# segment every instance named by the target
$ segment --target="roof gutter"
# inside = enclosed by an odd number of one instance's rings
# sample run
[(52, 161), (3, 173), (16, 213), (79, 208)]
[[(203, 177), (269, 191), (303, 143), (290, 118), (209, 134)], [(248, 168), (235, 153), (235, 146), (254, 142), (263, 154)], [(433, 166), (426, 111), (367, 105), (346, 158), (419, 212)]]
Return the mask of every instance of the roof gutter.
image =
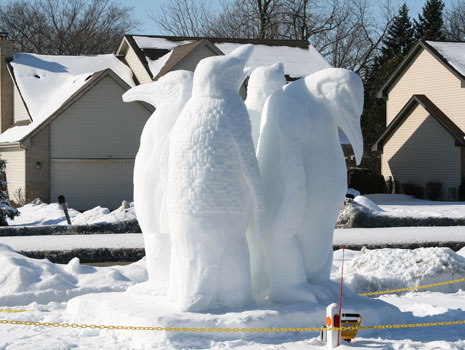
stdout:
[(8, 148), (19, 147), (25, 149), (26, 149), (26, 147), (22, 142), (18, 141), (14, 142), (0, 142), (0, 147), (3, 148)]

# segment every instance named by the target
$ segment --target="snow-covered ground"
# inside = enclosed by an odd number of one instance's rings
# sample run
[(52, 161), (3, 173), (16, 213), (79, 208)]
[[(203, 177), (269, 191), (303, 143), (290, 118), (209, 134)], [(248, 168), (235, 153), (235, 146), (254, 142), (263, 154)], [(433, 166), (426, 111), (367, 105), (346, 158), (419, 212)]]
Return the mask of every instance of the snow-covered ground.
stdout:
[[(73, 323), (78, 321), (72, 318), (67, 310), (68, 302), (71, 298), (89, 293), (122, 292), (132, 285), (146, 280), (147, 276), (143, 260), (126, 266), (96, 267), (84, 266), (76, 259), (65, 265), (53, 264), (45, 260), (35, 260), (21, 256), (5, 245), (0, 245), (0, 308), (27, 309), (32, 311), (24, 313), (0, 314), (1, 319), (46, 322)], [(201, 337), (194, 333), (184, 333), (181, 338), (160, 340), (150, 331), (79, 329), (0, 324), (0, 349), (70, 349), (74, 348), (91, 349), (225, 349), (229, 348), (246, 349), (325, 349), (315, 333), (283, 333), (279, 335), (263, 333), (243, 339), (239, 332), (236, 340), (209, 340), (208, 334)], [(345, 251), (345, 285), (356, 292), (390, 289), (465, 277), (465, 249), (456, 253), (447, 248), (422, 248), (415, 250), (386, 249), (359, 251)], [(372, 331), (360, 331), (359, 336), (350, 344), (345, 344), (342, 349), (376, 348), (389, 349), (465, 349), (465, 336), (464, 325)], [(379, 299), (398, 307), (406, 316), (404, 322), (413, 323), (465, 320), (465, 283), (425, 291), (383, 296)], [(339, 281), (342, 250), (335, 252), (332, 280)], [(268, 327), (266, 317), (261, 321), (263, 328)], [(115, 323), (124, 325), (124, 320), (115, 319)], [(254, 311), (248, 311), (248, 317), (254, 318)], [(146, 326), (167, 326), (151, 324), (149, 320)], [(202, 316), (190, 316), (197, 321)]]
[[(111, 235), (20, 237), (1, 237), (0, 242), (0, 308), (27, 309), (34, 310), (26, 313), (0, 313), (0, 319), (76, 323), (81, 322), (67, 309), (70, 299), (91, 293), (124, 292), (129, 286), (146, 281), (147, 277), (144, 260), (125, 266), (95, 267), (81, 265), (77, 258), (65, 265), (27, 258), (16, 253), (5, 244), (17, 250), (113, 247), (143, 247), (142, 234), (119, 234)], [(164, 339), (149, 331), (77, 329), (0, 324), (0, 349), (161, 349), (225, 349), (230, 348), (256, 350), (261, 349), (283, 350), (298, 349), (325, 349), (315, 333), (291, 333), (273, 334), (261, 333), (244, 339), (239, 332), (235, 340), (222, 340), (204, 333), (202, 338), (193, 333), (185, 333), (175, 339)], [(456, 253), (447, 248), (421, 248), (416, 250), (388, 249), (345, 250), (344, 277), (345, 286), (358, 293), (407, 287), (465, 278), (465, 248)], [(417, 323), (465, 320), (465, 282), (417, 291), (383, 296), (376, 298), (399, 308), (405, 316), (404, 322)], [(342, 345), (342, 349), (376, 348), (381, 349), (465, 349), (465, 325), (455, 325), (372, 331), (361, 331), (352, 343)], [(411, 227), (413, 228), (349, 229), (335, 231), (335, 244), (358, 244), (424, 241), (450, 241), (465, 240), (465, 227)], [(402, 196), (372, 195), (358, 198), (362, 202), (367, 199), (387, 213), (415, 216), (437, 216), (465, 215), (465, 203), (436, 203), (429, 205), (422, 201)], [(65, 224), (64, 216), (58, 204), (31, 204), (20, 209), (22, 216), (9, 223), (15, 225)], [(71, 210), (73, 223), (114, 222), (135, 218), (133, 209), (110, 211), (98, 207), (84, 213)], [(338, 250), (335, 254), (331, 279), (339, 282), (342, 251)], [(249, 310), (246, 317), (255, 318), (257, 314)], [(263, 328), (268, 327), (267, 318), (260, 321)], [(125, 324), (125, 320), (115, 318), (115, 324)], [(147, 326), (166, 326), (169, 324), (153, 324), (148, 321)], [(385, 314), (386, 319), (392, 319), (393, 315)], [(191, 318), (197, 322), (202, 316)], [(278, 306), (276, 311), (285, 310)]]
[(465, 202), (450, 202), (434, 201), (418, 199), (412, 196), (400, 194), (369, 194), (355, 197), (355, 201), (374, 210), (382, 210), (385, 214), (395, 216), (426, 217), (437, 217), (460, 218), (465, 218)]
[[(444, 202), (424, 200), (418, 199), (411, 196), (398, 194), (372, 194), (354, 197), (356, 202), (373, 210), (382, 212), (387, 215), (396, 216), (425, 217), (438, 217), (461, 218), (465, 218), (465, 202)], [(41, 203), (36, 204), (30, 203), (18, 209), (21, 215), (12, 220), (8, 219), (9, 225), (14, 226), (62, 225), (66, 225), (67, 223), (63, 210), (58, 203), (53, 203), (49, 204)], [(73, 225), (79, 225), (101, 223), (114, 223), (136, 219), (133, 203), (128, 203), (126, 208), (121, 207), (111, 212), (108, 208), (103, 208), (99, 206), (82, 213), (70, 208), (69, 213)]]
[[(67, 225), (65, 214), (61, 206), (57, 203), (46, 204), (46, 203), (37, 202), (28, 204), (18, 209), (21, 214), (13, 219), (8, 219), (9, 226), (30, 226), (53, 225)], [(109, 209), (98, 206), (82, 213), (72, 208), (67, 209), (73, 225), (79, 225), (103, 223), (117, 223), (117, 222), (134, 220), (136, 218), (133, 203), (126, 203), (126, 208), (121, 207), (111, 212)]]

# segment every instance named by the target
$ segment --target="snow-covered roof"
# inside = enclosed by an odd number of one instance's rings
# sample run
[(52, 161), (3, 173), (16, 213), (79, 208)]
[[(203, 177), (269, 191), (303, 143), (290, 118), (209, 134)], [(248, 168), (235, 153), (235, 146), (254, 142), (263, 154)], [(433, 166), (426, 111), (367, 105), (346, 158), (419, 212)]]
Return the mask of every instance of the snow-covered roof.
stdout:
[(455, 69), (463, 76), (465, 76), (465, 42), (447, 42), (429, 41), (425, 42), (432, 47)]
[[(169, 57), (170, 52), (177, 46), (190, 44), (200, 39), (207, 39), (226, 55), (239, 46), (248, 43), (253, 44), (255, 48), (248, 62), (248, 69), (254, 69), (260, 66), (272, 65), (277, 62), (283, 62), (284, 66), (285, 74), (293, 78), (297, 78), (305, 76), (325, 68), (329, 68), (331, 66), (316, 49), (306, 41), (276, 40), (223, 39), (215, 38), (191, 38), (169, 37), (152, 36), (128, 35), (136, 44), (137, 48), (141, 50), (148, 64), (148, 67), (153, 77), (157, 75)], [(155, 57), (144, 54), (144, 51), (152, 49), (166, 50), (165, 54), (159, 57)]]
[(19, 91), (32, 120), (30, 124), (12, 127), (0, 135), (0, 143), (17, 142), (22, 140), (51, 116), (71, 98), (88, 84), (96, 77), (97, 73), (110, 70), (130, 86), (135, 86), (132, 76), (132, 71), (113, 54), (90, 56), (58, 56), (16, 53), (10, 63), (12, 73)]

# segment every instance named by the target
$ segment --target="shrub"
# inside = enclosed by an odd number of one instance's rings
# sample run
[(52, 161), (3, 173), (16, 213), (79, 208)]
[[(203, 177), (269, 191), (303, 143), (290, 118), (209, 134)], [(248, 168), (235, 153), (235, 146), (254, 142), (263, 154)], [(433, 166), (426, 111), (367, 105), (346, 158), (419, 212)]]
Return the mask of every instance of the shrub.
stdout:
[(358, 190), (361, 194), (380, 193), (387, 193), (387, 188), (385, 180), (382, 175), (370, 174), (360, 172), (356, 173), (349, 173), (349, 187)]
[(5, 218), (10, 217), (8, 218), (12, 219), (20, 213), (10, 205), (10, 203), (7, 188), (6, 178), (5, 173), (6, 163), (4, 160), (0, 160), (0, 226), (8, 226), (7, 219)]
[(440, 182), (429, 182), (426, 184), (425, 191), (426, 195), (428, 199), (435, 201), (440, 197), (442, 187), (442, 183)]
[(402, 189), (404, 194), (409, 195), (411, 195), (417, 198), (422, 199), (424, 196), (424, 191), (423, 187), (420, 186), (412, 183), (404, 183), (406, 184), (402, 184)]
[(465, 180), (464, 178), (461, 182), (461, 185), (459, 186), (458, 193), (458, 199), (461, 201), (465, 201)]

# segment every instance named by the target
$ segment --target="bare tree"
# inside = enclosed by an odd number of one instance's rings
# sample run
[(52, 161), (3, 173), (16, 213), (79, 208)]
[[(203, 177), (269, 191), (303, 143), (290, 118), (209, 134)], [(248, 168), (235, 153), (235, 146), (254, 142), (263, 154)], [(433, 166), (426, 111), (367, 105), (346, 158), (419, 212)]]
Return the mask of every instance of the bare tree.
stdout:
[(31, 1), (15, 0), (2, 5), (0, 9), (0, 25), (2, 30), (9, 33), (10, 38), (14, 41), (15, 51), (30, 52), (44, 54), (67, 54), (71, 55), (105, 53), (114, 52), (123, 34), (135, 29), (139, 23), (133, 17), (132, 8), (114, 4), (112, 0), (35, 0)]
[(163, 29), (164, 32), (175, 36), (212, 36), (211, 28), (218, 15), (213, 11), (205, 0), (172, 0), (169, 2), (161, 5), (157, 12), (151, 11), (147, 12), (148, 16)]
[(229, 2), (222, 0), (220, 9), (216, 12), (207, 7), (203, 1), (183, 0), (172, 0), (161, 10), (159, 15), (152, 17), (166, 32), (175, 35), (209, 36), (216, 37), (270, 39), (285, 39), (308, 40), (323, 54), (333, 66), (351, 69), (364, 76), (370, 64), (376, 55), (393, 15), (388, 0), (371, 1), (363, 0), (236, 0)]
[(456, 40), (461, 41), (465, 40), (465, 1), (463, 0), (452, 2), (450, 9), (446, 10), (445, 15), (444, 21), (445, 31), (447, 39), (452, 40)]

